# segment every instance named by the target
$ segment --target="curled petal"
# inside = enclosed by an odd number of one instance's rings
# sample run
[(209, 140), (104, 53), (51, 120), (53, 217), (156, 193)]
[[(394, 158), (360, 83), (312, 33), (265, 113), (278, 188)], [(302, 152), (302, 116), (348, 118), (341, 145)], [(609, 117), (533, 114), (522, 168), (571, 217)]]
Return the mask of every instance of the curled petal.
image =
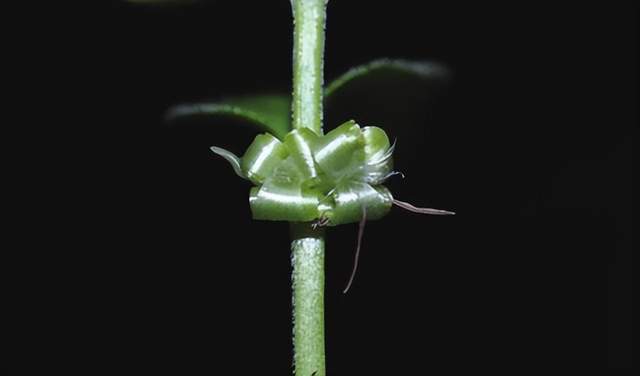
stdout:
[(297, 129), (287, 134), (284, 139), (284, 143), (287, 148), (292, 159), (301, 175), (304, 180), (310, 180), (317, 181), (319, 178), (319, 174), (313, 155), (313, 150), (319, 138), (314, 132), (307, 128), (300, 129)]
[(281, 182), (276, 179), (269, 179), (260, 187), (253, 187), (250, 192), (250, 196), (249, 200), (253, 218), (259, 220), (285, 221), (294, 222), (306, 222), (311, 221), (319, 217), (318, 208), (319, 201), (317, 191), (303, 189), (299, 184), (288, 184)]
[(314, 155), (316, 162), (324, 174), (335, 183), (345, 177), (354, 175), (360, 171), (364, 162), (364, 139), (360, 127), (352, 120), (351, 120), (334, 129), (319, 139)]
[(280, 141), (270, 134), (266, 133), (257, 136), (247, 150), (241, 161), (241, 167), (244, 175), (256, 184), (261, 184), (270, 176), (277, 165), (287, 157), (288, 153), (287, 149)]
[(375, 163), (384, 158), (385, 154), (390, 147), (389, 139), (385, 131), (378, 127), (372, 126), (368, 126), (361, 129), (365, 142), (364, 147), (367, 163)]
[(390, 146), (389, 140), (385, 132), (381, 129), (377, 127), (364, 127), (362, 131), (365, 142), (364, 150), (365, 152), (365, 163), (362, 170), (362, 180), (374, 185), (382, 183), (389, 175), (393, 168), (393, 162), (392, 155), (394, 146)]
[(325, 214), (330, 220), (330, 225), (336, 225), (348, 223), (359, 222), (362, 217), (363, 206), (367, 214), (367, 220), (375, 220), (384, 217), (389, 211), (393, 202), (393, 198), (389, 190), (382, 186), (373, 187), (367, 183), (352, 181), (337, 186), (331, 197), (333, 205), (333, 209), (329, 212)]

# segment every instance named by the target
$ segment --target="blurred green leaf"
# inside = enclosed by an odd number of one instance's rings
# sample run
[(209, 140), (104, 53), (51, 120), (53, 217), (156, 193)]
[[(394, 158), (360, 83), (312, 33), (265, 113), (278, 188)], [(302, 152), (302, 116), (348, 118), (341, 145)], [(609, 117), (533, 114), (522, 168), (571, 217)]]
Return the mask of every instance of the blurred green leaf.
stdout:
[(450, 80), (451, 74), (450, 70), (442, 64), (434, 62), (387, 59), (379, 59), (363, 65), (356, 66), (329, 83), (325, 90), (326, 125), (339, 124), (346, 119), (356, 118), (360, 124), (379, 124), (386, 129), (400, 123), (415, 123), (428, 105), (430, 100), (436, 97)]
[(225, 120), (230, 119), (251, 125), (259, 130), (268, 132), (282, 140), (291, 128), (291, 122), (290, 113), (291, 109), (289, 96), (280, 95), (257, 95), (235, 98), (231, 98), (219, 103), (198, 103), (178, 105), (169, 109), (166, 114), (166, 121), (172, 123), (178, 122), (183, 120), (196, 118), (224, 125)]
[(435, 62), (426, 62), (404, 60), (378, 59), (366, 64), (354, 67), (328, 84), (325, 90), (325, 101), (330, 100), (333, 94), (352, 85), (370, 82), (387, 86), (389, 86), (385, 89), (404, 89), (404, 87), (399, 87), (398, 84), (404, 84), (410, 82), (414, 82), (418, 85), (428, 83), (441, 84), (449, 78), (450, 74), (449, 70), (443, 65)]
[(195, 3), (199, 1), (200, 0), (124, 0), (127, 2), (135, 4), (152, 5), (186, 5)]
[[(362, 124), (379, 124), (386, 129), (400, 124), (410, 126), (420, 122), (420, 114), (424, 112), (429, 103), (448, 83), (451, 73), (444, 65), (437, 63), (402, 60), (380, 59), (351, 69), (328, 84), (325, 90), (325, 124), (331, 129), (349, 119), (354, 118)], [(166, 114), (166, 120), (172, 124), (192, 120), (200, 122), (209, 122), (215, 125), (229, 123), (250, 125), (253, 129), (269, 132), (281, 140), (291, 129), (291, 110), (290, 97), (286, 95), (254, 95), (226, 99), (220, 102), (207, 102), (178, 105), (169, 109)]]

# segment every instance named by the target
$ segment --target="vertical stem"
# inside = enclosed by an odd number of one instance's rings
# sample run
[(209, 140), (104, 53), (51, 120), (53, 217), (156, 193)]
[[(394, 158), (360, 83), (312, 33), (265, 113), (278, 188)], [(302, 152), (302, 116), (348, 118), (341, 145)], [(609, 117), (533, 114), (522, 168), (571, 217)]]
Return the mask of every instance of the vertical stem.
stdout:
[(293, 97), (292, 104), (294, 129), (306, 127), (311, 129), (317, 133), (322, 134), (323, 65), (325, 24), (326, 14), (326, 0), (292, 0), (294, 20), (293, 83)]
[[(291, 224), (292, 248), (292, 266), (294, 338), (294, 363), (296, 376), (325, 376), (324, 311), (324, 233), (321, 229), (313, 230), (309, 224)], [(318, 134), (322, 135), (323, 65), (324, 43), (324, 34), (327, 0), (291, 0), (294, 18), (293, 85), (292, 111), (294, 129), (309, 128)]]
[(324, 314), (324, 234), (322, 230), (314, 230), (307, 224), (292, 224), (292, 260), (293, 272), (292, 277), (293, 291), (294, 349), (294, 355), (295, 375), (300, 376), (325, 376)]

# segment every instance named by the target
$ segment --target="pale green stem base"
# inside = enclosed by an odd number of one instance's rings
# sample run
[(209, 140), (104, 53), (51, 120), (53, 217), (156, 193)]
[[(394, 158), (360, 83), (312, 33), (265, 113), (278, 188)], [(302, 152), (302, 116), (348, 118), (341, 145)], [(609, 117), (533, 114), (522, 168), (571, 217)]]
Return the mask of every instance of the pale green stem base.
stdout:
[(295, 374), (299, 376), (325, 376), (324, 317), (324, 264), (325, 246), (323, 229), (313, 230), (309, 224), (291, 224), (293, 274), (292, 272), (293, 294), (292, 301), (294, 309), (293, 317), (294, 323), (294, 358)]

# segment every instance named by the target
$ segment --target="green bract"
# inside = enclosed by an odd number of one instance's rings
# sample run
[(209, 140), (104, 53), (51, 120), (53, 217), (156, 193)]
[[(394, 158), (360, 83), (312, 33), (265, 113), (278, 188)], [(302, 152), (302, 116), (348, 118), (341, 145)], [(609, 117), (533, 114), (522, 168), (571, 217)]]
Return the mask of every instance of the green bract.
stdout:
[(393, 148), (385, 132), (377, 127), (361, 127), (351, 119), (323, 136), (318, 135), (307, 128), (297, 129), (290, 132), (281, 140), (268, 133), (258, 135), (241, 158), (226, 150), (212, 146), (213, 151), (229, 161), (238, 175), (257, 185), (251, 189), (249, 200), (253, 219), (296, 222), (322, 220), (329, 226), (361, 221), (364, 211), (368, 220), (381, 218), (389, 212), (394, 199), (388, 189), (381, 185), (392, 172), (392, 158)]

